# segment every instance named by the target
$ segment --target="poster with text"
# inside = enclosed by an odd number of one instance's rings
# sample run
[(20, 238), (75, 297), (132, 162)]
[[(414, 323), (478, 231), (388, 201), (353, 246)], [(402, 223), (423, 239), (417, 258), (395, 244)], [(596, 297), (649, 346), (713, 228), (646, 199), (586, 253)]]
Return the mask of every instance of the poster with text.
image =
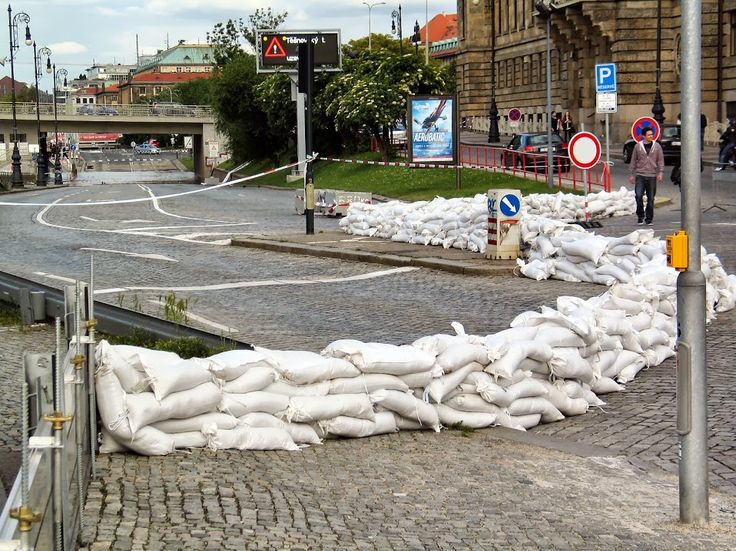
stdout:
[(453, 163), (455, 159), (455, 134), (454, 115), (455, 99), (451, 96), (417, 97), (409, 97), (409, 108), (411, 136), (411, 162)]

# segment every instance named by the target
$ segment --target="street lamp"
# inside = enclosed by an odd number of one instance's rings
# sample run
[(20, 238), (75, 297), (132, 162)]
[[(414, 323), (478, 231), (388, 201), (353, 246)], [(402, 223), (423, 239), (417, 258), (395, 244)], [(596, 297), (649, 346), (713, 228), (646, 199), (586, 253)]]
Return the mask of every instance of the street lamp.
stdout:
[(41, 134), (40, 111), (40, 102), (39, 79), (42, 75), (42, 69), (41, 58), (46, 55), (46, 71), (50, 74), (52, 70), (50, 58), (51, 51), (48, 47), (43, 47), (37, 51), (36, 46), (36, 41), (33, 42), (35, 75), (36, 97), (37, 130), (39, 149), (37, 157), (37, 171), (36, 186), (47, 186), (46, 140)]
[(656, 42), (656, 82), (654, 100), (652, 109), (653, 117), (659, 125), (663, 124), (665, 117), (664, 118), (665, 107), (664, 107), (660, 91), (661, 69), (661, 42), (662, 20), (662, 1), (658, 0), (657, 5), (657, 19)]
[(539, 15), (545, 18), (546, 22), (546, 76), (547, 98), (547, 162), (548, 166), (547, 173), (547, 179), (548, 187), (552, 188), (554, 184), (553, 173), (552, 125), (552, 93), (551, 70), (551, 16), (556, 7), (551, 0), (535, 0), (535, 7)]
[(401, 10), (401, 6), (399, 3), (398, 10), (392, 10), (392, 33), (397, 34), (398, 36), (400, 47), (400, 55), (403, 55), (403, 46), (402, 27)]
[(8, 6), (8, 13), (10, 45), (11, 82), (12, 88), (12, 109), (13, 139), (14, 145), (12, 155), (12, 172), (11, 181), (12, 187), (23, 187), (23, 181), (21, 169), (21, 156), (18, 148), (17, 131), (16, 98), (16, 82), (14, 76), (14, 52), (18, 50), (19, 46), (18, 41), (18, 24), (23, 22), (26, 26), (25, 31), (25, 44), (29, 46), (33, 43), (29, 26), (30, 16), (24, 12), (20, 12), (12, 17), (12, 7)]
[(369, 47), (369, 51), (371, 51), (372, 44), (371, 43), (371, 12), (372, 8), (377, 6), (386, 4), (386, 2), (378, 2), (370, 3), (363, 1), (365, 2), (361, 2), (368, 7), (369, 24), (368, 26), (369, 34), (368, 32), (369, 43), (368, 41)]
[[(495, 94), (496, 90), (496, 38), (495, 15), (495, 0), (488, 0), (491, 23), (491, 102), (489, 112), (490, 125), (489, 128), (488, 143), (500, 143), (500, 136), (498, 124), (498, 111)], [(481, 0), (473, 0), (473, 4), (477, 6)]]
[(52, 67), (54, 81), (53, 84), (53, 102), (54, 106), (55, 134), (55, 144), (56, 148), (54, 170), (54, 185), (63, 185), (60, 156), (61, 154), (61, 148), (59, 144), (58, 133), (57, 95), (57, 85), (60, 77), (63, 76), (63, 87), (67, 86), (67, 78), (68, 73), (66, 69), (61, 68), (57, 71), (54, 63)]
[(418, 22), (418, 20), (415, 20), (414, 33), (412, 36), (411, 40), (415, 47), (415, 52), (417, 56), (418, 54), (418, 48), (420, 41), (421, 43), (420, 28)]

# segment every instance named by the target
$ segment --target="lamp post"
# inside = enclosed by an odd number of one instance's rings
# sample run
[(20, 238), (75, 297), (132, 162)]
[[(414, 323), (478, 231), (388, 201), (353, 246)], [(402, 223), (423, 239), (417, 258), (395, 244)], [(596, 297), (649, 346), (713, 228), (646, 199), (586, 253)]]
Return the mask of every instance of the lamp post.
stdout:
[(53, 95), (55, 130), (55, 142), (56, 148), (54, 170), (54, 185), (63, 185), (61, 161), (60, 157), (61, 153), (61, 149), (58, 138), (58, 125), (57, 102), (57, 84), (60, 76), (63, 76), (63, 87), (67, 86), (67, 78), (68, 73), (66, 69), (61, 68), (57, 71), (54, 63), (52, 67), (54, 81), (53, 84)]
[(553, 168), (552, 129), (552, 94), (551, 63), (551, 16), (555, 6), (551, 0), (535, 0), (535, 6), (540, 16), (544, 17), (546, 21), (546, 77), (547, 99), (547, 162), (548, 166), (547, 173), (547, 183), (549, 188), (554, 187)]
[(28, 25), (30, 21), (30, 16), (24, 12), (20, 12), (12, 16), (12, 6), (8, 6), (8, 13), (10, 45), (11, 83), (12, 93), (12, 111), (13, 139), (14, 145), (11, 157), (12, 161), (12, 170), (11, 181), (12, 187), (23, 187), (23, 181), (21, 169), (21, 156), (18, 148), (17, 131), (16, 96), (16, 82), (14, 76), (14, 52), (18, 50), (19, 46), (18, 41), (18, 26), (20, 22), (26, 24), (25, 35), (25, 44), (30, 46), (32, 43), (30, 29)]
[(368, 42), (369, 48), (370, 52), (372, 48), (371, 34), (372, 36), (371, 27), (371, 12), (372, 8), (381, 5), (385, 5), (385, 2), (378, 2), (370, 3), (363, 1), (365, 2), (361, 2), (368, 7), (368, 29), (369, 31), (368, 36), (369, 40)]
[(415, 48), (415, 54), (418, 55), (418, 48), (420, 41), (421, 43), (420, 28), (418, 22), (418, 20), (415, 20), (414, 33), (412, 36), (412, 43), (414, 44)]
[[(500, 143), (500, 136), (498, 124), (498, 111), (495, 94), (496, 90), (496, 38), (495, 15), (495, 0), (488, 0), (491, 24), (491, 102), (489, 110), (489, 115), (490, 123), (489, 128), (488, 143)], [(481, 0), (473, 0), (473, 4), (477, 6)]]
[(42, 75), (41, 57), (46, 56), (46, 72), (51, 73), (52, 69), (50, 59), (51, 51), (48, 47), (44, 47), (37, 51), (36, 46), (36, 41), (33, 42), (34, 56), (36, 99), (37, 130), (39, 149), (37, 157), (37, 171), (36, 186), (47, 186), (46, 140), (41, 136), (40, 110), (40, 102), (39, 79)]
[(400, 3), (398, 6), (398, 10), (392, 10), (392, 33), (397, 34), (398, 36), (400, 48), (400, 55), (403, 55), (403, 44), (402, 29), (401, 8)]
[(425, 64), (429, 64), (429, 49), (430, 45), (429, 30), (428, 7), (428, 0), (425, 0)]
[(657, 19), (656, 42), (656, 79), (655, 94), (652, 109), (653, 118), (657, 121), (658, 124), (662, 125), (665, 119), (664, 114), (665, 110), (660, 91), (661, 69), (661, 42), (662, 20), (662, 0), (657, 0)]

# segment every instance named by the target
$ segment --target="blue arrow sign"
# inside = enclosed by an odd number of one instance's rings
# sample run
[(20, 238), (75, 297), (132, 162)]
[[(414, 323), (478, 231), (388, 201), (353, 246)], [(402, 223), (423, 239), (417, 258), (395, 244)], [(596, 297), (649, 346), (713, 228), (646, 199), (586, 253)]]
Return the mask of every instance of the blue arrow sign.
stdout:
[(616, 65), (612, 63), (608, 64), (597, 64), (595, 67), (596, 92), (617, 92)]
[(521, 203), (519, 197), (513, 194), (506, 194), (500, 201), (500, 210), (503, 215), (507, 217), (514, 217), (518, 215), (520, 211), (521, 207)]

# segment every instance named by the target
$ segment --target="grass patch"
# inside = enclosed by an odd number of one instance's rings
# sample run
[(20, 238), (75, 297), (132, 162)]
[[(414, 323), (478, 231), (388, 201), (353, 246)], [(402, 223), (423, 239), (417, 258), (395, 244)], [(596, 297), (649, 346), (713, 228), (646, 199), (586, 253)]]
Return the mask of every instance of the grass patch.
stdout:
[(193, 357), (207, 357), (225, 351), (234, 349), (234, 345), (223, 339), (221, 346), (214, 347), (205, 344), (201, 339), (190, 337), (184, 337), (173, 339), (158, 339), (154, 336), (136, 327), (130, 335), (119, 336), (103, 335), (100, 337), (106, 339), (110, 344), (119, 345), (123, 344), (142, 347), (150, 349), (174, 352), (182, 358), (187, 359)]
[[(448, 198), (473, 196), (478, 193), (485, 193), (490, 189), (519, 189), (523, 195), (549, 192), (542, 173), (538, 182), (506, 174), (477, 170), (461, 169), (461, 188), (456, 190), (456, 171), (451, 169), (428, 169), (401, 167), (392, 167), (318, 161), (315, 165), (315, 184), (318, 189), (338, 189), (346, 191), (360, 191), (408, 201), (430, 200), (437, 196)], [(266, 175), (248, 183), (252, 185), (265, 185), (295, 189), (300, 187), (299, 182), (285, 183), (286, 171), (277, 173)], [(253, 163), (240, 172), (243, 176), (256, 174), (274, 167), (268, 160)], [(353, 159), (372, 160), (380, 160), (380, 153), (360, 153), (346, 156)]]
[(194, 171), (194, 162), (192, 157), (190, 156), (184, 156), (179, 159), (179, 160), (184, 167), (189, 171)]
[(461, 422), (448, 426), (447, 429), (452, 430), (459, 431), (463, 437), (469, 437), (475, 432), (474, 428), (466, 426)]
[(19, 326), (21, 323), (20, 309), (17, 305), (1, 301), (0, 302), (0, 326), (8, 327), (13, 326)]

